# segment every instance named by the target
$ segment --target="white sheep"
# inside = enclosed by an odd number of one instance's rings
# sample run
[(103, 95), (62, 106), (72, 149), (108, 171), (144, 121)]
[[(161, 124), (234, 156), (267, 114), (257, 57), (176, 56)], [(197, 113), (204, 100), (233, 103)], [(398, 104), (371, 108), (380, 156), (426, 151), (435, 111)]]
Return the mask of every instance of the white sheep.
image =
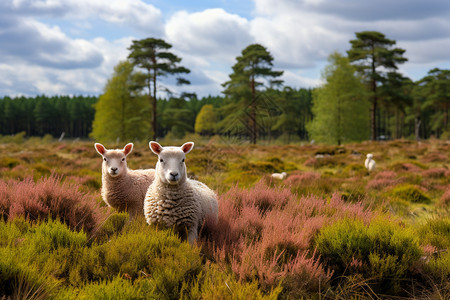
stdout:
[(154, 179), (155, 173), (155, 169), (132, 170), (127, 167), (126, 157), (130, 154), (133, 148), (133, 144), (129, 143), (121, 150), (119, 149), (109, 150), (99, 143), (95, 143), (95, 150), (103, 157), (102, 170), (102, 187), (101, 191), (104, 202), (108, 205), (116, 209), (120, 212), (127, 211), (132, 219), (139, 215), (143, 215), (143, 209), (144, 199), (148, 188)]
[(368, 155), (367, 153), (367, 157), (365, 161), (365, 166), (367, 169), (369, 173), (374, 171), (376, 167), (376, 163), (373, 159), (373, 154), (369, 153)]
[(274, 173), (270, 176), (273, 178), (277, 179), (282, 180), (286, 178), (287, 174), (286, 172), (281, 172), (283, 173)]
[(187, 178), (185, 159), (186, 154), (190, 152), (194, 146), (194, 142), (188, 142), (179, 147), (163, 147), (157, 142), (151, 141), (149, 144), (151, 150), (158, 155), (158, 160), (156, 166), (155, 179), (148, 189), (145, 199), (144, 206), (144, 214), (148, 224), (153, 224), (167, 228), (173, 228), (184, 240), (186, 237), (191, 245), (197, 240), (199, 230), (205, 221), (217, 223), (218, 217), (218, 203), (216, 194), (204, 184), (198, 181)]

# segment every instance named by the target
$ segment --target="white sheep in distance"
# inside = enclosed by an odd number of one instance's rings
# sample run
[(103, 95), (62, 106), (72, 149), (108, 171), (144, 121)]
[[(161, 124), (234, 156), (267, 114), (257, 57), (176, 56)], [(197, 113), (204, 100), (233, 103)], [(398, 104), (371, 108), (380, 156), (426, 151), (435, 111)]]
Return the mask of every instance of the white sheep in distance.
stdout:
[(365, 161), (365, 166), (369, 173), (374, 171), (376, 167), (376, 163), (373, 159), (373, 154), (369, 153), (368, 155), (367, 153), (367, 157)]
[(185, 159), (186, 154), (190, 152), (194, 146), (194, 142), (188, 142), (179, 147), (163, 147), (157, 142), (151, 141), (149, 144), (151, 150), (159, 157), (156, 166), (155, 179), (148, 189), (145, 199), (144, 206), (144, 214), (148, 224), (153, 224), (167, 228), (173, 228), (184, 240), (186, 237), (191, 245), (197, 240), (199, 230), (205, 221), (217, 223), (218, 217), (218, 203), (216, 194), (204, 184), (198, 181), (187, 178)]
[(118, 149), (107, 150), (101, 143), (95, 143), (95, 150), (103, 157), (102, 170), (102, 187), (101, 192), (103, 200), (108, 206), (112, 207), (120, 212), (125, 211), (129, 213), (131, 220), (139, 215), (143, 215), (143, 207), (145, 195), (156, 174), (154, 169), (132, 170), (127, 167), (126, 157), (130, 154), (133, 148), (133, 143), (127, 144), (122, 150)]
[(286, 172), (281, 172), (283, 173), (274, 173), (270, 176), (275, 179), (282, 180), (286, 178), (287, 174)]

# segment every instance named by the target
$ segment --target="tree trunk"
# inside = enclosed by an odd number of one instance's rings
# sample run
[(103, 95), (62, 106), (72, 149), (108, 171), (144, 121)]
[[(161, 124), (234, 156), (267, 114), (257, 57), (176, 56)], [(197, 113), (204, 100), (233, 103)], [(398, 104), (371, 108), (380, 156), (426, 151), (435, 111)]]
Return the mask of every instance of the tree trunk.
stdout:
[(377, 121), (377, 117), (376, 119), (377, 113), (377, 96), (376, 91), (377, 93), (376, 81), (374, 78), (372, 81), (372, 89), (373, 95), (372, 99), (371, 118), (371, 140), (374, 141), (377, 139), (377, 126), (376, 128)]
[(420, 142), (420, 128), (421, 122), (419, 117), (417, 115), (415, 118), (415, 135), (416, 141)]
[(257, 138), (257, 132), (256, 111), (256, 95), (255, 84), (255, 80), (252, 76), (251, 79), (251, 83), (252, 101), (250, 107), (250, 134), (251, 142), (252, 144), (256, 144)]

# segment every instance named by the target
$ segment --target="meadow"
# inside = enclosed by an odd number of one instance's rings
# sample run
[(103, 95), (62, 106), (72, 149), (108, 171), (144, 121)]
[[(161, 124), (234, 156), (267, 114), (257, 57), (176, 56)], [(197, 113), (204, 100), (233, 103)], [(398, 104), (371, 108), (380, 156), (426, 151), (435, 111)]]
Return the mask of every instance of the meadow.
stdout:
[[(450, 299), (450, 251), (450, 142), (444, 140), (368, 142), (338, 146), (302, 144), (288, 145), (252, 145), (219, 137), (206, 139), (193, 135), (182, 141), (161, 141), (161, 145), (180, 144), (193, 139), (197, 144), (186, 160), (189, 176), (204, 182), (216, 191), (219, 197), (219, 224), (204, 227), (197, 245), (193, 247), (182, 241), (169, 230), (158, 230), (146, 224), (144, 218), (129, 222), (127, 213), (118, 213), (104, 205), (100, 194), (102, 161), (90, 141), (56, 141), (49, 137), (24, 139), (23, 135), (0, 137), (0, 298), (25, 299)], [(137, 143), (128, 159), (128, 166), (133, 169), (155, 167), (157, 157), (150, 152), (147, 143)], [(366, 153), (373, 153), (378, 168), (370, 175), (364, 167)], [(286, 171), (288, 175), (284, 180), (271, 179), (270, 173)], [(121, 148), (125, 145), (106, 144), (107, 148)]]

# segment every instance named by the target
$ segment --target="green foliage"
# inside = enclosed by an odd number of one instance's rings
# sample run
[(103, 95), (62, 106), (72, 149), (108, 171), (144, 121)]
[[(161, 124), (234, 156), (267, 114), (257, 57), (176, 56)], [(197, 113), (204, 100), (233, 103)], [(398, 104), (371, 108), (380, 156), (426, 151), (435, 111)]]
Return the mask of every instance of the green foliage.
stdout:
[(422, 240), (422, 244), (430, 244), (438, 249), (450, 249), (450, 218), (446, 217), (436, 217), (428, 220), (423, 225), (419, 227), (419, 233)]
[(420, 188), (414, 185), (408, 184), (404, 184), (406, 185), (401, 185), (393, 188), (390, 194), (393, 196), (405, 201), (416, 203), (428, 203), (431, 201), (430, 197), (423, 192)]
[(137, 93), (133, 92), (134, 77), (133, 70), (133, 66), (128, 60), (120, 63), (115, 67), (113, 76), (106, 85), (104, 94), (100, 96), (99, 100), (95, 106), (96, 110), (95, 117), (93, 123), (93, 130), (90, 136), (100, 142), (122, 141), (146, 140), (149, 136), (150, 125), (148, 118), (149, 105), (145, 98)]
[(350, 41), (352, 47), (347, 52), (349, 60), (354, 63), (358, 71), (361, 75), (371, 93), (371, 100), (372, 104), (371, 113), (371, 139), (376, 141), (378, 132), (377, 133), (376, 119), (378, 108), (377, 104), (379, 95), (377, 88), (380, 83), (384, 81), (383, 77), (385, 70), (397, 70), (397, 64), (403, 63), (408, 60), (402, 56), (406, 50), (399, 48), (390, 48), (397, 42), (394, 40), (387, 39), (384, 34), (374, 31), (365, 31), (355, 33), (356, 39)]
[[(241, 55), (236, 58), (237, 61), (233, 67), (233, 73), (229, 75), (230, 80), (222, 84), (225, 89), (223, 93), (232, 99), (226, 108), (233, 113), (229, 117), (236, 119), (243, 123), (247, 123), (246, 129), (252, 143), (256, 143), (258, 132), (258, 127), (261, 127), (262, 120), (256, 117), (261, 114), (261, 109), (266, 111), (270, 108), (267, 101), (264, 101), (264, 95), (257, 96), (259, 92), (266, 82), (262, 81), (258, 81), (259, 78), (268, 79), (270, 87), (280, 85), (283, 81), (276, 79), (283, 74), (283, 71), (272, 71), (273, 62), (273, 58), (269, 51), (263, 46), (259, 44), (252, 44), (243, 49)], [(239, 114), (243, 112), (245, 113), (244, 118)], [(237, 125), (232, 124), (233, 127)]]
[(424, 273), (428, 275), (437, 283), (445, 288), (448, 288), (448, 284), (450, 279), (450, 251), (446, 250), (433, 255), (428, 260), (424, 265)]
[(282, 287), (278, 286), (271, 291), (265, 296), (258, 287), (258, 281), (253, 281), (248, 283), (235, 280), (234, 275), (224, 270), (219, 269), (216, 265), (207, 264), (204, 271), (198, 276), (196, 281), (190, 286), (184, 286), (184, 288), (181, 299), (256, 299), (278, 299), (281, 291), (282, 291)]
[(21, 140), (23, 143), (23, 136), (42, 136), (46, 134), (50, 134), (54, 137), (60, 137), (63, 131), (66, 137), (87, 137), (91, 129), (92, 121), (95, 113), (93, 104), (97, 102), (97, 97), (75, 96), (54, 96), (50, 97), (43, 95), (32, 97), (17, 97), (12, 99), (8, 97), (0, 98), (0, 110), (5, 110), (0, 120), (0, 134), (5, 134), (9, 135), (24, 132)]
[[(129, 47), (130, 53), (128, 57), (133, 65), (146, 70), (146, 74), (139, 74), (139, 80), (134, 88), (139, 89), (148, 88), (148, 97), (151, 108), (151, 127), (153, 131), (152, 138), (154, 140), (156, 139), (158, 131), (157, 94), (157, 86), (160, 85), (159, 78), (171, 75), (185, 74), (190, 72), (190, 70), (184, 67), (179, 65), (182, 59), (169, 51), (173, 46), (161, 39), (149, 38), (140, 40), (133, 40), (132, 45)], [(184, 78), (178, 77), (177, 80), (177, 84), (190, 84), (190, 82)]]
[(25, 262), (16, 259), (17, 253), (11, 248), (0, 248), (0, 289), (2, 297), (14, 299), (46, 299), (50, 298), (56, 294), (56, 289), (58, 285), (58, 281), (57, 281), (46, 273), (42, 273), (36, 265), (29, 261)]
[(216, 116), (215, 114), (213, 105), (209, 104), (205, 105), (204, 105), (197, 116), (195, 124), (195, 132), (200, 134), (204, 134), (211, 135), (214, 131), (214, 130), (216, 123)]
[(368, 135), (368, 116), (369, 104), (364, 94), (364, 90), (358, 78), (354, 76), (355, 70), (350, 64), (348, 59), (337, 53), (333, 53), (329, 58), (330, 65), (326, 67), (323, 76), (327, 83), (323, 87), (316, 89), (313, 93), (313, 102), (312, 111), (315, 117), (307, 126), (310, 137), (320, 142), (341, 144), (353, 141), (360, 141), (366, 139)]
[(358, 220), (347, 218), (321, 229), (316, 238), (316, 246), (323, 260), (336, 271), (336, 275), (341, 275), (350, 272), (355, 272), (377, 283), (379, 289), (388, 289), (392, 292), (397, 292), (402, 280), (406, 277), (410, 268), (420, 257), (422, 252), (419, 246), (419, 240), (412, 230), (404, 228), (385, 218), (378, 218), (372, 221), (367, 225)]
[(128, 213), (124, 212), (120, 212), (122, 213), (117, 213), (110, 215), (102, 225), (94, 234), (95, 238), (98, 242), (102, 242), (106, 241), (112, 236), (116, 234), (121, 232), (121, 231), (128, 221), (129, 217)]
[(91, 282), (82, 287), (79, 291), (73, 290), (63, 290), (57, 296), (62, 299), (74, 299), (72, 300), (81, 299), (102, 299), (106, 300), (113, 299), (145, 299), (147, 295), (135, 281), (134, 285), (131, 280), (118, 276), (110, 280), (102, 280), (98, 282)]

